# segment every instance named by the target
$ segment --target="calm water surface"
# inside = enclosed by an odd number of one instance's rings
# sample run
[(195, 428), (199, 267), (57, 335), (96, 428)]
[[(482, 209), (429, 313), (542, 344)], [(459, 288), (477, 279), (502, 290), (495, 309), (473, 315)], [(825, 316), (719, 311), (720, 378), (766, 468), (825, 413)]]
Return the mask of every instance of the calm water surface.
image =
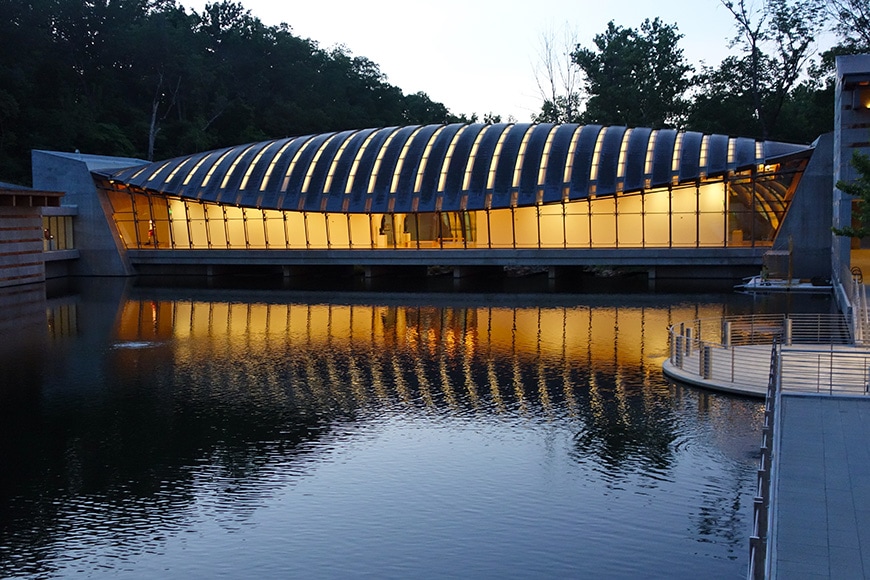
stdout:
[(116, 281), (91, 281), (69, 296), (32, 308), (19, 295), (2, 324), (5, 338), (0, 354), (0, 577), (249, 578), (527, 578), (534, 577), (585, 578), (740, 578), (745, 575), (762, 406), (758, 400), (724, 396), (674, 384), (663, 378), (659, 367), (667, 352), (667, 324), (700, 317), (774, 309), (830, 309), (826, 300), (797, 304), (730, 295), (608, 295), (341, 294), (132, 288)]

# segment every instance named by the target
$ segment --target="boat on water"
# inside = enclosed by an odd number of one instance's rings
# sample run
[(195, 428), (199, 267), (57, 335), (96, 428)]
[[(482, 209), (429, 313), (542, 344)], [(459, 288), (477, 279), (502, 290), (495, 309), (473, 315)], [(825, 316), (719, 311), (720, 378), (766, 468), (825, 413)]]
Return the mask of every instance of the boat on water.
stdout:
[(735, 286), (735, 290), (753, 293), (793, 292), (804, 293), (828, 293), (832, 291), (832, 285), (829, 279), (818, 278), (806, 279), (794, 278), (778, 278), (761, 275), (757, 275), (744, 279), (743, 283)]

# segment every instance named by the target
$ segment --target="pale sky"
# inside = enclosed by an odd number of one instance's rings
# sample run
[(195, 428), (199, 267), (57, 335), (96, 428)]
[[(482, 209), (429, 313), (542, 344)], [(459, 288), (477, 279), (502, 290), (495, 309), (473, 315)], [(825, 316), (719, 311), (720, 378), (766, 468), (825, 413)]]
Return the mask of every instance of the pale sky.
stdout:
[[(636, 28), (647, 18), (659, 17), (667, 24), (676, 23), (684, 38), (679, 42), (689, 63), (698, 69), (701, 61), (715, 66), (729, 53), (728, 40), (734, 35), (733, 18), (718, 0), (572, 0), (420, 0), (416, 2), (393, 0), (330, 0), (322, 1), (238, 0), (267, 26), (287, 22), (296, 36), (313, 39), (324, 49), (343, 43), (355, 56), (363, 56), (378, 64), (389, 82), (407, 94), (423, 91), (435, 101), (444, 103), (453, 114), (494, 113), (524, 122), (540, 109), (542, 99), (535, 80), (535, 67), (541, 47), (541, 36), (550, 32), (561, 38), (566, 27), (574, 32), (581, 45), (592, 47), (592, 37), (604, 31), (609, 20), (627, 28)], [(204, 0), (181, 0), (186, 7), (202, 10)]]

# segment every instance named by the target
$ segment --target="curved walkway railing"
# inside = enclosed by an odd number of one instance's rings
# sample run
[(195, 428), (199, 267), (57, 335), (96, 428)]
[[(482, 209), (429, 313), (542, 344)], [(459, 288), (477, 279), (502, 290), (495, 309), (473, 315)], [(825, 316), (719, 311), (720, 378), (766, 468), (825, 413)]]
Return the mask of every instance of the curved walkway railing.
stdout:
[(782, 345), (784, 360), (788, 358), (789, 378), (795, 378), (795, 387), (800, 390), (829, 391), (837, 384), (847, 385), (854, 391), (864, 384), (865, 368), (870, 369), (870, 351), (848, 349), (855, 344), (851, 326), (841, 314), (762, 314), (729, 316), (724, 318), (702, 319), (672, 325), (669, 329), (669, 367), (692, 376), (693, 380), (714, 387), (760, 395), (766, 392), (770, 361), (770, 347), (775, 341)]
[[(787, 392), (839, 395), (870, 395), (870, 351), (863, 319), (858, 323), (839, 314), (798, 314), (794, 315), (750, 315), (698, 320), (669, 327), (670, 355), (664, 367), (667, 374), (714, 388), (766, 396), (761, 450), (757, 476), (757, 489), (753, 504), (753, 527), (750, 539), (750, 560), (748, 574), (750, 580), (766, 578), (770, 572), (768, 542), (773, 478), (776, 416), (781, 394)], [(868, 314), (865, 298), (858, 310), (863, 318)]]

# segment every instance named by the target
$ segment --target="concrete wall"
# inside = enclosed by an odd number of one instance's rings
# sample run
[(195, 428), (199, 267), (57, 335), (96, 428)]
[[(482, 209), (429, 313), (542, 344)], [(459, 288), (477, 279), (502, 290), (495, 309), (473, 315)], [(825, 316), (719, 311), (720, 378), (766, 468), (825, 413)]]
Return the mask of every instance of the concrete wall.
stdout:
[(111, 213), (107, 199), (96, 190), (90, 171), (100, 169), (118, 169), (143, 164), (142, 160), (34, 150), (32, 154), (33, 188), (65, 192), (62, 204), (78, 206), (78, 214), (74, 223), (74, 238), (80, 257), (70, 268), (72, 275), (97, 276), (118, 276), (133, 275), (134, 271), (126, 257), (126, 252), (114, 234), (114, 225), (110, 220)]
[(45, 272), (43, 254), (43, 237), (41, 211), (40, 207), (10, 207), (0, 206), (0, 287), (41, 282), (45, 281)]
[(787, 248), (790, 239), (793, 247), (792, 257), (793, 277), (802, 278), (823, 277), (828, 279), (831, 275), (831, 251), (832, 235), (831, 228), (832, 210), (833, 134), (827, 134), (818, 138), (815, 144), (815, 149), (796, 191), (790, 208), (777, 237), (776, 248)]

